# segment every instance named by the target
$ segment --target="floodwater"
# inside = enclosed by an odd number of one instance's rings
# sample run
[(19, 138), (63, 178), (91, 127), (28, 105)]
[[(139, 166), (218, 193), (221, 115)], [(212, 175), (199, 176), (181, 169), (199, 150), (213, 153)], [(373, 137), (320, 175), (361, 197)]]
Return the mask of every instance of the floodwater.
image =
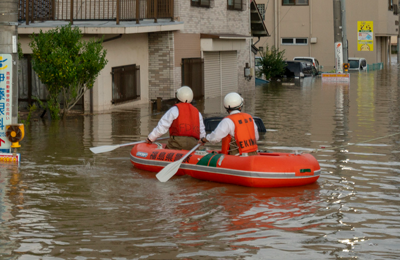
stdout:
[[(87, 116), (71, 116), (64, 122), (33, 121), (26, 128), (26, 135), (19, 150), (22, 160), (20, 166), (0, 164), (0, 259), (34, 260), (39, 259), (113, 259), (117, 260), (134, 259), (389, 259), (400, 259), (400, 97), (399, 68), (393, 64), (381, 71), (351, 73), (351, 84), (322, 83), (320, 78), (306, 79), (292, 83), (280, 82), (257, 86), (254, 91), (242, 93), (245, 98), (245, 111), (261, 118), (268, 130), (259, 141), (260, 149), (289, 152), (309, 152), (318, 149), (314, 154), (321, 166), (321, 176), (315, 184), (297, 187), (265, 189), (245, 187), (197, 180), (187, 176), (174, 177), (165, 183), (160, 183), (151, 172), (135, 169), (129, 161), (130, 147), (122, 147), (108, 153), (94, 154), (88, 148), (95, 146), (128, 143), (144, 139), (161, 117), (146, 106), (125, 111)], [(220, 97), (196, 102), (199, 109), (207, 117), (224, 114)]]

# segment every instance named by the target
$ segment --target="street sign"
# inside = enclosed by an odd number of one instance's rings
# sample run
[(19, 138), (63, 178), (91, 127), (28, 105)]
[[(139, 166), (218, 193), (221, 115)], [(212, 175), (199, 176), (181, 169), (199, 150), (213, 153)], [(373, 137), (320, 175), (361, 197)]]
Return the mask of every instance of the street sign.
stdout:
[(342, 42), (335, 42), (335, 64), (336, 72), (339, 73), (343, 73), (343, 49)]
[(358, 21), (357, 24), (357, 50), (360, 51), (373, 51), (374, 44), (373, 43), (374, 36), (373, 33), (373, 21)]
[(10, 152), (11, 144), (6, 137), (6, 125), (11, 124), (12, 120), (11, 116), (12, 102), (12, 54), (0, 54), (0, 153), (6, 153)]
[(14, 154), (10, 153), (0, 153), (0, 163), (6, 162), (7, 163), (19, 163), (20, 161), (20, 154), (18, 153)]
[(346, 73), (322, 73), (321, 76), (323, 82), (350, 82), (350, 74)]

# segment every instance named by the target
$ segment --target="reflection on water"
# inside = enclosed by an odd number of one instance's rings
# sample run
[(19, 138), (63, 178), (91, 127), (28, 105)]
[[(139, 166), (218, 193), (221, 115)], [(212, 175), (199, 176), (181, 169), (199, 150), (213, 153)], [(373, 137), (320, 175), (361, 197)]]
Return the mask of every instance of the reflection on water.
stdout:
[[(163, 114), (153, 114), (150, 107), (144, 106), (125, 111), (88, 116), (74, 116), (63, 122), (33, 121), (26, 129), (26, 136), (20, 150), (23, 161), (20, 168), (10, 165), (0, 165), (0, 259), (253, 259), (287, 259), (295, 253), (296, 259), (332, 259), (336, 258), (393, 259), (398, 257), (399, 232), (400, 144), (400, 87), (398, 66), (394, 66), (382, 71), (351, 73), (351, 84), (323, 84), (320, 78), (307, 78), (292, 82), (278, 82), (256, 87), (255, 91), (243, 92), (246, 111), (262, 119), (269, 132), (261, 136), (260, 149), (291, 152), (300, 151), (306, 152), (317, 151), (313, 154), (320, 162), (322, 173), (317, 183), (301, 187), (264, 189), (251, 188), (196, 180), (187, 176), (175, 177), (165, 183), (158, 182), (153, 173), (135, 169), (129, 161), (129, 147), (122, 147), (111, 152), (93, 155), (88, 148), (95, 146), (126, 143), (144, 139)], [(225, 114), (220, 96), (210, 99), (200, 100), (195, 103), (205, 117)]]

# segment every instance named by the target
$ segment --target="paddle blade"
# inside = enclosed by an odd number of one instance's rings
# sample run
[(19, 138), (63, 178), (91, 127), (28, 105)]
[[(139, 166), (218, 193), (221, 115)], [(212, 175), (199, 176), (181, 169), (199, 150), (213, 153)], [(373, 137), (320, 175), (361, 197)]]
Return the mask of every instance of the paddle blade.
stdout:
[(178, 161), (171, 163), (165, 167), (158, 173), (156, 175), (157, 179), (161, 182), (167, 182), (171, 177), (175, 175), (183, 161), (183, 159), (178, 160)]
[(90, 148), (91, 151), (96, 154), (98, 153), (102, 153), (111, 151), (116, 149), (120, 146), (118, 145), (106, 145), (104, 146), (94, 147)]

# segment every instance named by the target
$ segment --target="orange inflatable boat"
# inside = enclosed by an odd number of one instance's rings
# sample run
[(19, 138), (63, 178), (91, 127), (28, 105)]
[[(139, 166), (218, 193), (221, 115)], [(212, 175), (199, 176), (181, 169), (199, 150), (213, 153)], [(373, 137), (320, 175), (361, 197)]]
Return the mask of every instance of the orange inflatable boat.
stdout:
[[(186, 158), (175, 175), (188, 175), (194, 178), (210, 181), (233, 184), (252, 187), (274, 187), (297, 186), (309, 184), (316, 182), (320, 175), (320, 167), (318, 161), (310, 154), (272, 153), (267, 153), (261, 152), (255, 156), (245, 156), (245, 157), (222, 154), (214, 151), (204, 151), (198, 150)], [(130, 154), (130, 160), (135, 167), (141, 169), (154, 172), (158, 172), (170, 163), (178, 160), (184, 156), (188, 151), (182, 150), (175, 150), (165, 149), (165, 144), (154, 143), (152, 144), (141, 143), (133, 147)]]

